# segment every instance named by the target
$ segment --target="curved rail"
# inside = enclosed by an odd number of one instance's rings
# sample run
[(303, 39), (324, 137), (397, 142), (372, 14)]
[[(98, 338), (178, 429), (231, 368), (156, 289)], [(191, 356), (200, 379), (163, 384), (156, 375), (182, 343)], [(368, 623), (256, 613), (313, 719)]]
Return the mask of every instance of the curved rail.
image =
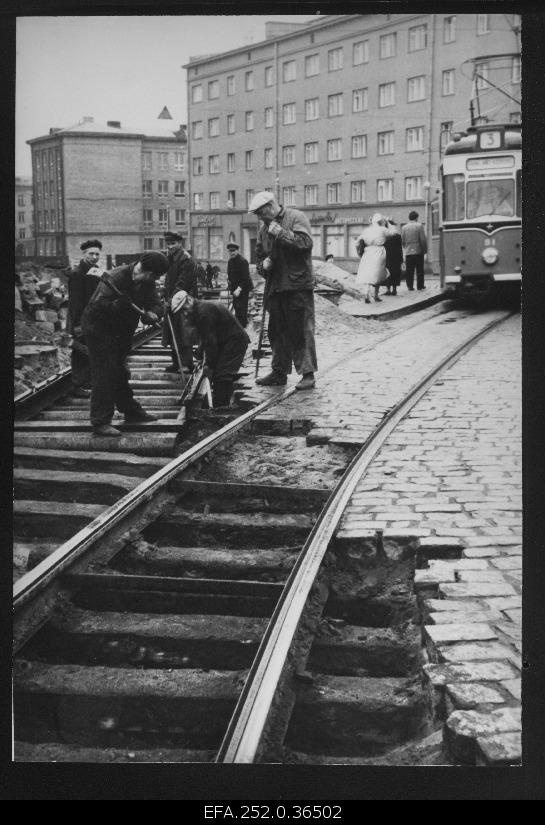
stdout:
[(495, 319), (467, 340), (428, 373), (385, 417), (352, 460), (336, 489), (332, 493), (314, 526), (291, 572), (266, 630), (238, 701), (227, 731), (215, 761), (225, 763), (249, 763), (254, 762), (286, 659), (311, 588), (328, 547), (349, 500), (359, 480), (392, 431), (441, 375), (482, 337), (513, 314), (509, 312), (499, 318)]

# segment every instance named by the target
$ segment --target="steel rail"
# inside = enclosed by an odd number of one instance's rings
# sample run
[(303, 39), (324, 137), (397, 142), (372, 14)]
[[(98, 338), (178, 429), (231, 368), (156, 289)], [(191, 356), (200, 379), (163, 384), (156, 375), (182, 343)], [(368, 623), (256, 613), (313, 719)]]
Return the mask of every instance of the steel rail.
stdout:
[(367, 468), (393, 430), (442, 374), (447, 370), (482, 337), (514, 313), (507, 312), (474, 334), (431, 370), (389, 412), (362, 446), (349, 465), (338, 485), (329, 498), (306, 541), (290, 574), (263, 637), (239, 698), (222, 744), (215, 758), (215, 762), (228, 763), (252, 763), (255, 759), (287, 656), (311, 589), (326, 551), (355, 488)]

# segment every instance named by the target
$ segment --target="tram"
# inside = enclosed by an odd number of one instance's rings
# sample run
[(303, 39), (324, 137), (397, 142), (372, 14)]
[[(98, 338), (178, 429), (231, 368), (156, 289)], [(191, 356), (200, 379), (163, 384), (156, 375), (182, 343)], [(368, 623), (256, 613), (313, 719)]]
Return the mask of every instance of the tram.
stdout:
[(521, 125), (515, 123), (469, 127), (466, 132), (458, 133), (446, 146), (440, 172), (442, 196), (439, 252), (441, 283), (444, 288), (453, 288), (459, 297), (471, 300), (481, 300), (508, 285), (521, 283), (521, 170), (522, 136)]

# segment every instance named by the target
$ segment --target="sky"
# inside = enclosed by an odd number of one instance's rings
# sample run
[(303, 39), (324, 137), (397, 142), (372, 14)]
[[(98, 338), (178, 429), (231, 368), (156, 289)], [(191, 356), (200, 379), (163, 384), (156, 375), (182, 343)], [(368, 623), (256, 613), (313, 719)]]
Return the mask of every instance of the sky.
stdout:
[(80, 121), (83, 116), (91, 116), (97, 121), (118, 120), (129, 126), (154, 121), (166, 104), (173, 118), (173, 128), (186, 121), (186, 71), (181, 68), (193, 56), (222, 52), (264, 40), (266, 20), (303, 22), (313, 17), (306, 15), (171, 16), (17, 17), (16, 52), (16, 152), (15, 175), (28, 177), (31, 173), (31, 155), (26, 140), (48, 134), (51, 127), (67, 127)]

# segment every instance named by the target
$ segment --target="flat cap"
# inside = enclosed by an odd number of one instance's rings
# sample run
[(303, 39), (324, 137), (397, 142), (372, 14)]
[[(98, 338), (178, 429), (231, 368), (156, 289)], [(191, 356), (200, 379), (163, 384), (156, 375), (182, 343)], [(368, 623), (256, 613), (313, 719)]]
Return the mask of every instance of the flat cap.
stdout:
[(163, 253), (150, 251), (143, 254), (139, 260), (143, 270), (154, 273), (159, 276), (166, 272), (169, 267), (169, 262), (167, 258)]
[(173, 314), (180, 310), (186, 302), (189, 296), (187, 292), (183, 290), (179, 290), (172, 296), (171, 303), (171, 310), (172, 314)]
[(169, 231), (165, 231), (164, 236), (165, 240), (169, 241), (173, 241), (177, 242), (182, 240), (182, 236), (179, 234), (175, 232)]
[(253, 213), (264, 205), (269, 203), (275, 200), (275, 197), (273, 193), (265, 190), (257, 193), (252, 199), (249, 206), (248, 211), (249, 213)]
[(91, 240), (84, 241), (80, 246), (80, 250), (85, 251), (90, 248), (95, 248), (102, 249), (102, 243), (96, 239)]
[(231, 249), (239, 249), (240, 247), (238, 243), (231, 241), (226, 245), (228, 250)]

